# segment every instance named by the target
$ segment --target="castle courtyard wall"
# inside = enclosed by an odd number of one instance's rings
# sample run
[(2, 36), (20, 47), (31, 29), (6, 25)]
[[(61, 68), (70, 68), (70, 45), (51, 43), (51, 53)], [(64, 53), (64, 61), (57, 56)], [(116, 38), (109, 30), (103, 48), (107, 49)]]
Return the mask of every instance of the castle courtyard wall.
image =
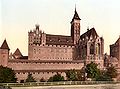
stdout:
[(74, 46), (60, 45), (46, 45), (42, 46), (44, 45), (40, 45), (36, 44), (38, 45), (33, 44), (32, 46), (29, 46), (29, 51), (30, 55), (29, 53), (30, 57), (29, 55), (29, 60), (59, 60), (72, 61), (74, 55), (73, 54), (74, 50)]
[(15, 70), (16, 74), (16, 76), (18, 79), (18, 81), (23, 80), (25, 80), (27, 77), (29, 72), (30, 73), (31, 73), (34, 78), (38, 81), (42, 78), (46, 79), (45, 80), (49, 79), (49, 77), (50, 77), (57, 73), (57, 72), (64, 76), (65, 77), (66, 77), (65, 72), (67, 70), (73, 69), (78, 70), (80, 70), (83, 66), (84, 64), (80, 61), (43, 61), (37, 60), (39, 61), (35, 60), (37, 61), (33, 60), (27, 60), (15, 59), (11, 59), (10, 61), (9, 59), (8, 66), (8, 67), (13, 68), (11, 69)]

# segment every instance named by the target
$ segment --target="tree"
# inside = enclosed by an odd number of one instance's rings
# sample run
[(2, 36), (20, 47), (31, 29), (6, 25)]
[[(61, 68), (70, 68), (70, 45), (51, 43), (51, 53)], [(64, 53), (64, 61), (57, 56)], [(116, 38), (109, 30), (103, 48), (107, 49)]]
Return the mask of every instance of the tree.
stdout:
[(89, 65), (88, 63), (85, 70), (87, 74), (88, 79), (89, 78), (90, 78), (94, 79), (98, 77), (100, 73), (100, 70), (96, 67), (99, 66), (95, 63), (91, 62)]
[(76, 81), (77, 79), (77, 71), (76, 73), (75, 69), (71, 70), (73, 69), (66, 71), (66, 74), (67, 80), (72, 81)]
[(84, 70), (83, 69), (79, 70), (77, 70), (73, 69), (72, 71), (72, 69), (67, 71), (66, 72), (66, 76), (68, 81), (83, 81), (84, 79)]
[(96, 81), (112, 81), (112, 78), (108, 77), (110, 76), (104, 75), (99, 75), (101, 76), (96, 77)]
[(33, 75), (29, 73), (27, 78), (26, 81), (27, 82), (36, 82), (34, 78), (31, 76)]
[(52, 77), (51, 76), (48, 80), (48, 82), (60, 81), (64, 81), (64, 77), (62, 76), (60, 76), (62, 75), (58, 73), (56, 74)]
[(96, 78), (96, 81), (113, 81), (112, 77), (113, 78), (116, 78), (117, 76), (117, 70), (112, 66), (109, 67), (105, 69), (107, 70), (101, 71), (100, 75)]
[(83, 68), (80, 70), (78, 70), (76, 71), (77, 75), (76, 74), (77, 79), (75, 80), (80, 81), (84, 81), (84, 72)]
[(112, 78), (116, 78), (117, 76), (117, 71), (114, 66), (111, 66), (107, 68), (106, 75)]
[(100, 71), (100, 76), (99, 74), (96, 78), (96, 81), (112, 81), (112, 78), (110, 76), (106, 75), (106, 71), (104, 70), (105, 71)]
[(50, 77), (48, 80), (48, 82), (53, 82), (53, 77)]
[(15, 74), (14, 70), (11, 69), (11, 68), (0, 66), (0, 83), (13, 83), (17, 81), (17, 77), (16, 79)]

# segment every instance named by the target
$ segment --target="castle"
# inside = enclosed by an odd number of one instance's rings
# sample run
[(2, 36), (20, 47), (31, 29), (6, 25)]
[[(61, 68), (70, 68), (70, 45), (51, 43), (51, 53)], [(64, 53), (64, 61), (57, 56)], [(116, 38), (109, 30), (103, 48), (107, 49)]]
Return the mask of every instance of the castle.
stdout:
[(9, 53), (10, 49), (5, 39), (4, 41), (0, 48), (0, 65), (6, 66), (11, 68), (15, 71), (18, 81), (24, 81), (27, 77), (30, 72), (35, 79), (35, 80), (40, 81), (41, 78), (44, 78), (46, 80), (50, 77), (57, 73), (59, 73), (63, 76), (65, 77), (65, 71), (72, 69), (79, 70), (85, 66), (85, 64), (87, 64), (91, 62), (93, 62), (97, 63), (99, 68), (102, 69), (104, 69), (104, 41), (103, 37), (99, 37), (99, 36), (96, 31), (95, 28), (87, 29), (87, 32), (83, 33), (85, 34), (80, 35), (81, 28), (80, 20), (81, 20), (76, 10), (75, 8), (73, 19), (72, 17), (71, 26), (71, 32), (70, 36), (61, 35), (57, 35), (47, 34), (41, 31), (39, 25), (35, 25), (35, 29), (29, 31), (28, 34), (28, 56), (23, 56), (19, 49), (17, 48), (15, 52), (12, 54)]

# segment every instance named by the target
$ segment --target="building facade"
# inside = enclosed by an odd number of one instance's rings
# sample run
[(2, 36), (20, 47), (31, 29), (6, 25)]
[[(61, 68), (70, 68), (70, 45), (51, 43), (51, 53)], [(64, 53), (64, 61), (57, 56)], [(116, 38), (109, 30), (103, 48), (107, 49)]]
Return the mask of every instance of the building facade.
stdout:
[(111, 45), (110, 46), (110, 56), (115, 57), (119, 60), (120, 60), (120, 36), (115, 43)]
[(38, 81), (42, 78), (44, 78), (46, 80), (58, 72), (59, 73), (65, 77), (65, 71), (72, 69), (79, 70), (85, 66), (85, 64), (87, 64), (91, 62), (94, 62), (98, 64), (101, 69), (103, 68), (104, 60), (103, 56), (104, 50), (104, 39), (101, 37), (99, 37), (95, 29), (96, 28), (87, 29), (87, 32), (83, 33), (85, 34), (80, 35), (81, 28), (80, 24), (80, 20), (81, 20), (76, 10), (76, 8), (71, 23), (71, 32), (70, 36), (60, 35), (47, 34), (40, 30), (40, 28), (38, 24), (34, 27), (36, 28), (28, 32), (28, 56), (23, 56), (19, 49), (17, 47), (17, 49), (14, 53), (9, 55), (9, 48), (7, 44), (6, 39), (3, 43), (0, 49), (0, 64), (4, 66), (7, 66), (11, 68), (16, 71), (16, 76), (18, 79), (18, 81), (25, 80), (30, 72), (37, 81)]

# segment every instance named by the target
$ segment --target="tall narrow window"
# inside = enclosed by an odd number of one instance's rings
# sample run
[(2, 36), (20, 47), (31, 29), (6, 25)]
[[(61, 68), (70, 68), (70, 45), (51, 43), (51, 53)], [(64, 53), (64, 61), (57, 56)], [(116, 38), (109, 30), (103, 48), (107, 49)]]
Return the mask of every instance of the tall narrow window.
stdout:
[(99, 55), (100, 55), (100, 46), (99, 42), (96, 46), (96, 54)]
[(94, 54), (94, 46), (95, 45), (91, 44), (90, 49), (90, 54)]

